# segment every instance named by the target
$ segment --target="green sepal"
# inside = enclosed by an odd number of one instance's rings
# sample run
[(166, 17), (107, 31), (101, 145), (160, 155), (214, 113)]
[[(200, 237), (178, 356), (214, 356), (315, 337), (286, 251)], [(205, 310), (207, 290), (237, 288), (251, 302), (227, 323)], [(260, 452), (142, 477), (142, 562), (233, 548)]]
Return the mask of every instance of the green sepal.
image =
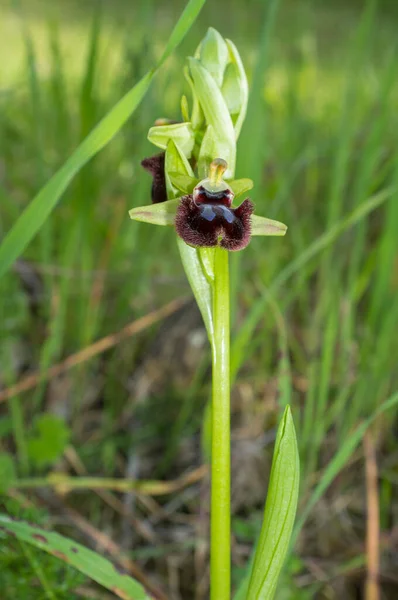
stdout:
[(165, 202), (133, 208), (129, 211), (129, 215), (132, 220), (143, 222), (155, 225), (160, 225), (164, 226), (169, 225), (174, 225), (177, 210), (180, 198), (176, 198)]
[(210, 27), (207, 32), (200, 45), (198, 54), (200, 62), (213, 78), (220, 89), (223, 82), (224, 73), (229, 59), (229, 49), (224, 39), (216, 29)]
[(260, 216), (256, 215), (252, 215), (251, 220), (251, 236), (284, 236), (287, 230), (287, 226), (281, 222), (273, 220)]
[(155, 126), (150, 129), (148, 133), (148, 140), (161, 149), (166, 149), (169, 141), (172, 139), (181, 150), (187, 158), (191, 157), (195, 141), (194, 133), (190, 122), (184, 123), (156, 126)]
[(297, 507), (300, 477), (299, 470), (299, 457), (295, 429), (290, 409), (288, 405), (284, 412), (282, 420), (279, 426), (275, 445), (272, 466), (262, 527), (256, 551), (246, 600), (272, 600), (276, 589), (279, 575), (284, 563), (289, 547)]
[(254, 184), (252, 180), (248, 178), (241, 178), (243, 179), (233, 180), (228, 182), (228, 184), (231, 188), (235, 196), (235, 198), (237, 198), (248, 191), (252, 189)]
[(191, 57), (187, 60), (189, 60), (190, 71), (193, 81), (196, 94), (205, 116), (207, 124), (212, 127), (213, 132), (212, 136), (212, 140), (216, 146), (216, 150), (211, 159), (218, 157), (223, 159), (228, 163), (228, 168), (224, 176), (227, 179), (233, 177), (235, 169), (236, 155), (235, 132), (229, 111), (221, 92), (213, 78), (207, 70), (203, 67), (199, 61)]

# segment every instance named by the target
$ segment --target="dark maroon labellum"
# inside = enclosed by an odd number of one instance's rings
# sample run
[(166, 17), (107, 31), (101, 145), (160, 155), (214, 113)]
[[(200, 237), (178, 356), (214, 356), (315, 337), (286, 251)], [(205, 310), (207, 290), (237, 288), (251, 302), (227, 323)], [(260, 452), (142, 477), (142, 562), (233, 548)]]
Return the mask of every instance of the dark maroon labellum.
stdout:
[(213, 192), (200, 185), (194, 191), (193, 195), (184, 196), (179, 205), (176, 217), (176, 230), (179, 236), (189, 245), (205, 247), (213, 247), (219, 245), (224, 248), (231, 251), (241, 250), (247, 246), (250, 240), (251, 226), (250, 218), (254, 208), (253, 203), (247, 198), (238, 208), (232, 208), (233, 193), (229, 188), (219, 191)]

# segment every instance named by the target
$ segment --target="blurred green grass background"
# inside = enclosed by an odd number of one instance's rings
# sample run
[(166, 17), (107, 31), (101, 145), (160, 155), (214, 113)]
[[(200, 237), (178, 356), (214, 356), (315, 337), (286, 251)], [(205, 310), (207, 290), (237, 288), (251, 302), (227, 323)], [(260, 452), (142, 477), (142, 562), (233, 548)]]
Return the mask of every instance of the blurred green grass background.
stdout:
[[(207, 4), (184, 42), (160, 72), (141, 106), (116, 138), (80, 172), (47, 222), (10, 272), (0, 282), (0, 383), (5, 390), (30, 374), (48, 368), (172, 300), (190, 294), (176, 251), (173, 231), (129, 222), (127, 209), (147, 203), (151, 182), (138, 163), (153, 151), (146, 139), (147, 130), (159, 116), (178, 119), (180, 94), (186, 89), (182, 71), (185, 56), (192, 53), (210, 25), (235, 42), (247, 69), (251, 90), (248, 116), (239, 142), (237, 177), (252, 177), (257, 212), (289, 224), (285, 239), (254, 239), (246, 251), (232, 257), (233, 317), (233, 368), (236, 378), (233, 405), (234, 582), (239, 583), (260, 523), (275, 426), (285, 402), (291, 402), (298, 433), (302, 465), (301, 515), (330, 461), (359, 425), (398, 390), (398, 124), (397, 45), (398, 7), (395, 2), (359, 2), (225, 0)], [(173, 480), (201, 464), (200, 431), (209, 389), (209, 359), (195, 308), (186, 305), (161, 322), (154, 320), (147, 328), (96, 357), (2, 401), (0, 405), (0, 465), (16, 471), (21, 482), (57, 471), (73, 475)], [(32, 0), (12, 3), (0, 1), (0, 237), (7, 232), (34, 195), (117, 100), (151, 67), (160, 55), (182, 7), (181, 2), (73, 1)], [(38, 489), (36, 493), (15, 489), (2, 497), (8, 511), (65, 528), (68, 534), (97, 548), (99, 534), (88, 534), (76, 515), (90, 522), (97, 532), (107, 532), (171, 598), (207, 598), (206, 552), (208, 481), (204, 480), (160, 499), (87, 492), (63, 494)], [(277, 598), (365, 598), (367, 517), (369, 496), (362, 445), (338, 462), (339, 473), (306, 518)], [(390, 411), (373, 422), (370, 436), (377, 453), (381, 532), (380, 598), (396, 598), (398, 449), (396, 414)], [(58, 563), (35, 553), (33, 561), (13, 544), (1, 551), (5, 598), (80, 597), (85, 584), (71, 574), (60, 584)], [(34, 567), (38, 561), (54, 589), (51, 597)]]

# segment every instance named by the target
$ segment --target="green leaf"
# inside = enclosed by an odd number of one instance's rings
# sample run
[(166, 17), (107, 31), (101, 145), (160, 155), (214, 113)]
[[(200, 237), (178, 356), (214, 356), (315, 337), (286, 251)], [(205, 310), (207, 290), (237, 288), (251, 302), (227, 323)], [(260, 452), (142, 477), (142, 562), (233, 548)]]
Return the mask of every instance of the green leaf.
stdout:
[(100, 122), (78, 147), (66, 162), (53, 176), (30, 203), (6, 236), (0, 247), (0, 277), (4, 274), (15, 260), (22, 252), (44, 223), (58, 202), (61, 196), (69, 184), (82, 167), (112, 139), (139, 105), (148, 90), (154, 75), (163, 63), (182, 40), (196, 18), (206, 0), (190, 0), (171, 34), (168, 44), (157, 66), (146, 74), (111, 110)]
[(210, 342), (212, 342), (214, 335), (214, 328), (212, 312), (212, 288), (206, 276), (199, 254), (199, 249), (187, 245), (181, 238), (177, 237), (178, 247), (180, 252), (181, 258), (185, 272), (193, 292), (204, 322)]
[(256, 215), (252, 215), (251, 220), (252, 227), (251, 234), (254, 236), (284, 236), (287, 230), (287, 226), (280, 222)]
[(179, 123), (177, 124), (163, 125), (152, 127), (148, 133), (148, 140), (161, 149), (166, 149), (169, 141), (173, 140), (187, 158), (191, 157), (195, 139), (191, 123)]
[(202, 265), (203, 271), (207, 279), (211, 283), (213, 283), (215, 278), (214, 266), (215, 254), (215, 247), (199, 247), (198, 250), (199, 257)]
[(287, 406), (278, 430), (275, 447), (263, 523), (255, 556), (246, 600), (273, 600), (279, 575), (287, 554), (296, 513), (300, 478), (299, 473), (299, 456), (294, 425), (289, 405)]
[(174, 225), (177, 209), (179, 202), (179, 197), (174, 199), (159, 203), (135, 208), (129, 211), (129, 215), (132, 220), (143, 222), (156, 225)]
[(5, 515), (0, 515), (0, 531), (7, 535), (15, 537), (61, 559), (62, 560), (124, 600), (150, 600), (142, 586), (128, 575), (119, 573), (113, 564), (95, 552), (86, 548), (72, 540), (60, 535), (29, 524), (25, 522), (12, 519)]
[(10, 486), (10, 485), (16, 478), (16, 471), (15, 467), (14, 460), (10, 454), (4, 452), (0, 452), (0, 493), (4, 493)]
[(56, 462), (61, 457), (70, 438), (70, 430), (65, 424), (63, 420), (51, 414), (44, 414), (36, 419), (34, 426), (34, 434), (28, 441), (28, 452), (31, 459), (40, 467)]
[(228, 169), (225, 174), (225, 179), (232, 178), (235, 170), (236, 154), (235, 133), (233, 124), (226, 104), (221, 92), (213, 78), (207, 70), (201, 65), (199, 61), (191, 57), (189, 61), (190, 72), (194, 83), (194, 88), (200, 104), (204, 113), (207, 124), (211, 126), (213, 130), (213, 138), (217, 146), (214, 156), (210, 159), (219, 158), (224, 159), (228, 165)]

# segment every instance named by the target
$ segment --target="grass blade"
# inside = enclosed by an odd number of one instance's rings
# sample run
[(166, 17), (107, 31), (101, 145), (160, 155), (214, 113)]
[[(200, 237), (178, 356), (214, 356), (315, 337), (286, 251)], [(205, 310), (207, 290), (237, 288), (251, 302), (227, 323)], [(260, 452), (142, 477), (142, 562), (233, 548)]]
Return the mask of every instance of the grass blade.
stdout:
[(117, 571), (113, 564), (95, 552), (84, 547), (72, 540), (58, 534), (50, 532), (24, 522), (11, 519), (5, 515), (0, 515), (0, 528), (1, 532), (19, 539), (61, 559), (104, 587), (123, 600), (150, 600), (142, 586), (130, 577)]
[(39, 192), (27, 207), (6, 236), (0, 248), (0, 277), (4, 274), (39, 230), (46, 220), (58, 202), (61, 196), (73, 178), (87, 162), (105, 146), (116, 134), (139, 105), (148, 90), (154, 76), (162, 64), (181, 41), (189, 29), (203, 5), (205, 0), (190, 0), (171, 35), (165, 51), (156, 67), (150, 71), (122, 98), (100, 122), (78, 147), (66, 162)]

